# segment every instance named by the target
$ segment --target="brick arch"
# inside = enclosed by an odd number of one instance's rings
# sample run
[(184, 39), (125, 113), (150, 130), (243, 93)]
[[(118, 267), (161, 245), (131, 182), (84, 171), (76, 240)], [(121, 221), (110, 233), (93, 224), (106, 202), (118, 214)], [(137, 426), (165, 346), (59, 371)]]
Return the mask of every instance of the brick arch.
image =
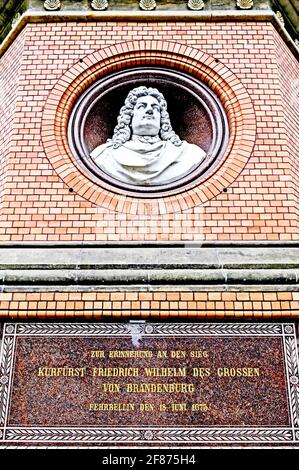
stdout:
[[(64, 183), (84, 198), (95, 204), (106, 209), (134, 214), (163, 214), (188, 209), (206, 202), (215, 197), (235, 180), (243, 169), (250, 156), (255, 142), (256, 124), (254, 109), (248, 93), (238, 78), (224, 65), (208, 54), (188, 46), (172, 42), (150, 41), (132, 41), (109, 46), (86, 56), (64, 73), (50, 92), (43, 111), (41, 136), (45, 152), (55, 170)], [(100, 185), (97, 179), (83, 169), (73, 156), (70, 150), (67, 137), (67, 127), (69, 116), (78, 97), (93, 83), (99, 78), (108, 74), (137, 64), (167, 66), (191, 75), (199, 79), (214, 91), (224, 106), (229, 121), (230, 135), (228, 147), (224, 156), (212, 173), (189, 189), (179, 188), (175, 195), (146, 199), (139, 195), (135, 197), (124, 195), (117, 189), (104, 182)]]

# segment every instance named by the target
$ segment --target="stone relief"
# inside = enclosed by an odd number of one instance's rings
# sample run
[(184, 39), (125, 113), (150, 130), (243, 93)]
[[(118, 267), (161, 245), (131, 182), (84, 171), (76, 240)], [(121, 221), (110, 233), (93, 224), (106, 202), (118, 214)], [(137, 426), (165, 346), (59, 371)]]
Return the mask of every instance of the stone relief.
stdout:
[(45, 0), (44, 3), (44, 9), (47, 10), (52, 11), (59, 10), (61, 8), (61, 4), (60, 0)]
[(187, 4), (188, 8), (192, 10), (199, 10), (203, 9), (205, 5), (203, 0), (189, 0)]
[(238, 8), (243, 9), (252, 9), (254, 4), (253, 1), (254, 0), (237, 0), (236, 4)]
[(105, 143), (95, 148), (90, 155), (96, 165), (104, 172), (122, 182), (137, 185), (162, 185), (179, 179), (194, 170), (206, 158), (206, 152), (198, 146), (181, 140), (172, 128), (167, 108), (167, 103), (163, 95), (155, 88), (140, 86), (130, 91), (119, 114), (113, 136)]
[(284, 18), (281, 12), (279, 11), (277, 11), (276, 14), (278, 21), (282, 24), (280, 25), (285, 26), (285, 23)]
[(97, 10), (100, 11), (105, 10), (107, 9), (109, 5), (107, 0), (93, 0), (90, 5), (93, 10)]
[(154, 0), (140, 0), (139, 3), (139, 5), (140, 9), (145, 10), (154, 10), (156, 7), (156, 1)]

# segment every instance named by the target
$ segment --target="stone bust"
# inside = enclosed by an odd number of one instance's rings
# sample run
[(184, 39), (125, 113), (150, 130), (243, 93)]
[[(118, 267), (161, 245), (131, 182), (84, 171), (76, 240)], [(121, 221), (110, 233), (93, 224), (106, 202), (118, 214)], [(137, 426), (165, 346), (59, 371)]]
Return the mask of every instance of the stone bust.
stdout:
[(103, 144), (95, 148), (90, 155), (97, 166), (106, 173), (122, 182), (137, 185), (163, 185), (176, 180), (188, 174), (202, 162), (206, 155), (205, 151), (198, 146), (181, 140), (172, 128), (167, 110), (167, 104), (163, 95), (155, 88), (141, 86), (130, 91), (118, 116), (118, 123), (114, 130), (113, 137)]

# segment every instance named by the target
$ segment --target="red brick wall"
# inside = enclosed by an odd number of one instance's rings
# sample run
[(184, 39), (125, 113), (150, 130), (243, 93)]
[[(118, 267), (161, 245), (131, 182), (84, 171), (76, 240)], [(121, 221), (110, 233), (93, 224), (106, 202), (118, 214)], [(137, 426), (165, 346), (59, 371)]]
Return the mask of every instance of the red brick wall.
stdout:
[(54, 292), (0, 293), (0, 318), (9, 318), (18, 320), (27, 319), (68, 319), (82, 318), (88, 320), (112, 318), (116, 320), (129, 318), (158, 319), (227, 319), (232, 318), (244, 320), (259, 319), (266, 319), (299, 318), (299, 292), (226, 292), (182, 292), (168, 291), (146, 292), (132, 292)]
[(298, 228), (299, 214), (299, 154), (298, 150), (299, 130), (299, 82), (298, 63), (294, 56), (288, 53), (288, 49), (285, 43), (281, 42), (279, 35), (276, 31), (274, 36), (276, 49), (278, 69), (284, 116), (284, 121), (286, 129), (285, 156), (285, 161), (289, 165), (292, 178), (290, 182), (290, 190), (293, 194), (295, 211), (293, 216)]
[[(0, 225), (4, 228), (4, 221), (1, 217), (5, 196), (5, 192), (9, 191), (8, 187), (11, 179), (11, 172), (12, 168), (8, 166), (10, 159), (9, 155), (12, 138), (12, 134), (16, 132), (15, 117), (15, 112), (17, 103), (17, 99), (21, 99), (18, 93), (18, 87), (24, 42), (25, 37), (23, 32), (18, 37), (10, 49), (4, 56), (1, 61), (0, 86), (0, 170)], [(11, 227), (11, 221), (7, 224)], [(11, 207), (10, 211), (12, 214), (13, 210)], [(8, 207), (5, 211), (9, 211)]]
[[(295, 148), (298, 132), (294, 131), (295, 119), (289, 117), (294, 110), (293, 100), (289, 100), (288, 74), (278, 72), (294, 60), (292, 55), (270, 23), (150, 23), (72, 23), (28, 24), (0, 61), (8, 66), (3, 71), (6, 79), (9, 72), (17, 79), (17, 63), (22, 64), (17, 86), (9, 80), (14, 93), (10, 99), (15, 111), (6, 116), (5, 133), (10, 136), (10, 152), (4, 151), (2, 155), (7, 169), (2, 197), (0, 241), (67, 240), (170, 240), (298, 240), (297, 207), (298, 195), (295, 191)], [(228, 191), (212, 195), (204, 204), (189, 208), (179, 203), (169, 211), (154, 212), (149, 203), (142, 213), (111, 209), (93, 203), (76, 193), (70, 193), (67, 186), (56, 173), (45, 153), (41, 140), (41, 121), (47, 97), (61, 76), (80, 59), (106, 46), (133, 40), (153, 39), (186, 44), (209, 54), (230, 70), (244, 85), (253, 103), (257, 129), (254, 151), (244, 169), (228, 186)], [(21, 38), (25, 41), (23, 51), (16, 47)], [(5, 107), (8, 94), (4, 91), (3, 98)], [(158, 203), (165, 206), (166, 202), (162, 200)]]

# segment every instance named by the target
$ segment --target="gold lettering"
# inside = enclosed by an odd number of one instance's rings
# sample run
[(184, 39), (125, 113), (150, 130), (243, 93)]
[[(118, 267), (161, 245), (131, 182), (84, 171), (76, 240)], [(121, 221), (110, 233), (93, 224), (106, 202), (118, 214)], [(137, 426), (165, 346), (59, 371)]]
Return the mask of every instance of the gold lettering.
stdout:
[(197, 411), (206, 412), (208, 409), (208, 407), (206, 403), (195, 403), (197, 404), (192, 404), (191, 410), (193, 411)]
[(105, 351), (97, 350), (93, 350), (91, 351), (90, 352), (91, 358), (104, 358), (105, 356)]
[(95, 376), (102, 377), (126, 377), (130, 376), (137, 377), (139, 374), (139, 369), (130, 367), (128, 368), (98, 368), (96, 367), (92, 369), (92, 374), (95, 378)]
[(167, 356), (167, 351), (157, 351), (157, 358), (166, 358)]
[(133, 351), (122, 351), (112, 350), (114, 351), (109, 351), (109, 358), (152, 358), (153, 356), (153, 352), (151, 351)]
[(186, 352), (184, 351), (171, 351), (171, 358), (185, 358), (186, 356)]
[(84, 377), (86, 373), (86, 368), (84, 367), (77, 368), (69, 367), (39, 367), (37, 374), (38, 377)]
[(194, 377), (198, 377), (202, 378), (205, 377), (209, 377), (211, 375), (211, 371), (210, 368), (193, 368), (192, 373)]
[(103, 385), (102, 383), (103, 390), (104, 392), (113, 393), (119, 393), (120, 391), (120, 386), (119, 384), (111, 383), (104, 383)]
[(145, 375), (148, 377), (185, 377), (186, 375), (186, 368), (144, 368)]
[(37, 375), (38, 377), (42, 376), (43, 378), (45, 375), (45, 369), (47, 369), (43, 367), (39, 367)]
[(259, 377), (260, 375), (260, 369), (258, 368), (242, 367), (244, 368), (231, 368), (225, 367), (223, 368), (217, 368), (217, 375), (220, 377)]
[(155, 409), (154, 405), (145, 403), (141, 403), (139, 409), (140, 407), (140, 411), (144, 411), (151, 412), (155, 410)]
[(134, 411), (136, 406), (132, 403), (90, 403), (89, 406), (89, 411), (108, 411), (106, 412), (113, 411)]
[(172, 403), (171, 408), (172, 411), (175, 412), (182, 412), (187, 411), (187, 407), (186, 403)]
[(193, 384), (179, 383), (143, 383), (139, 384), (135, 383), (130, 383), (126, 385), (126, 391), (130, 393), (194, 393), (195, 388)]
[(208, 356), (208, 352), (205, 350), (199, 350), (197, 351), (191, 351), (190, 353), (190, 357), (193, 358), (207, 358)]

